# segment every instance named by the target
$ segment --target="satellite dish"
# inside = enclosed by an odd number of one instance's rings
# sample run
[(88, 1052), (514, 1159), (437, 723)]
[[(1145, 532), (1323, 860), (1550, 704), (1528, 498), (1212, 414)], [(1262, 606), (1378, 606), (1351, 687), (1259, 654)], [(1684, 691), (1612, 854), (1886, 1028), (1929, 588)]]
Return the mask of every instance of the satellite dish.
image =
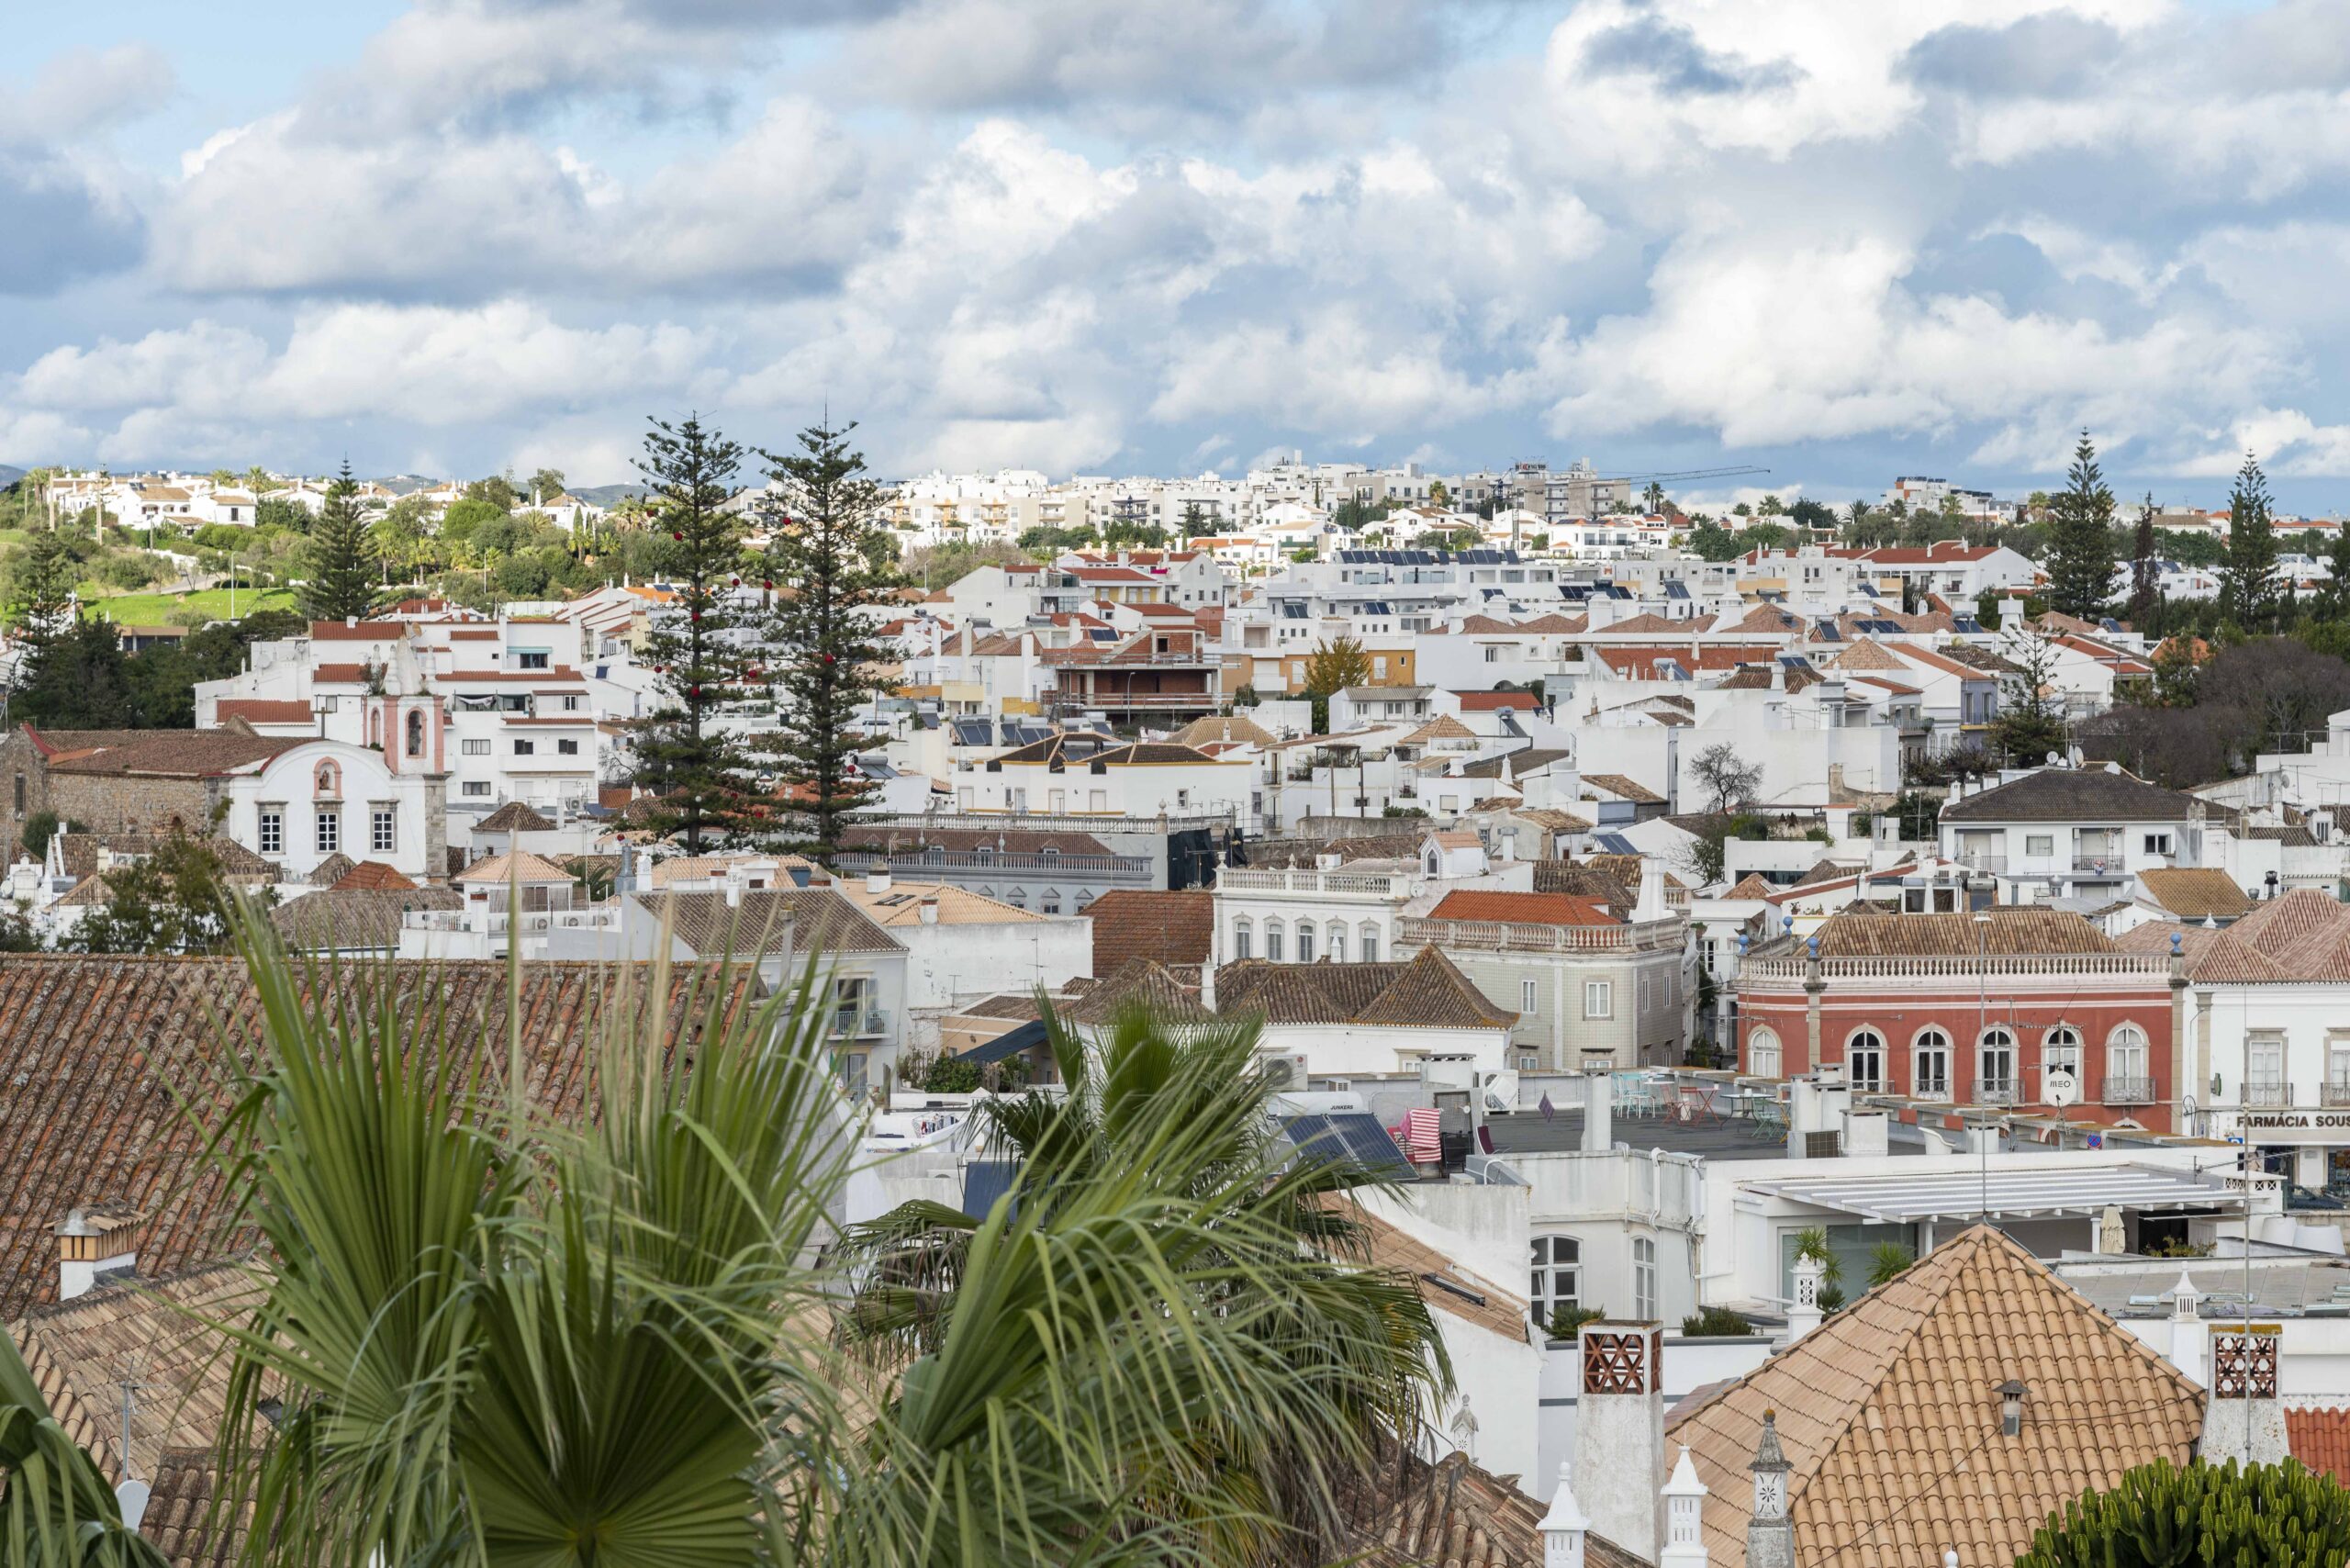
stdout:
[(2045, 1070), (2043, 1084), (2043, 1098), (2049, 1104), (2060, 1108), (2068, 1107), (2077, 1103), (2080, 1096), (2079, 1085), (2075, 1072), (2066, 1068), (2052, 1068)]

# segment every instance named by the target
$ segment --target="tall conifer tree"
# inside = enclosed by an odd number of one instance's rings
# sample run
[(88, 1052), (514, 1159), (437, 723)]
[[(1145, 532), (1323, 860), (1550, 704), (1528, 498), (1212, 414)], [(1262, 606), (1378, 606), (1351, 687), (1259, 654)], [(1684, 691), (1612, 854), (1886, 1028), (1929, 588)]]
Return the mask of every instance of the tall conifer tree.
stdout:
[(2248, 633), (2266, 633), (2273, 628), (2280, 599), (2275, 573), (2277, 548), (2273, 531), (2272, 500), (2262, 472), (2253, 454), (2248, 453), (2231, 495), (2230, 537), (2226, 557), (2219, 569), (2222, 616)]
[(2112, 535), (2114, 498), (2102, 478), (2092, 441), (2085, 429), (2080, 436), (2065, 489), (2051, 499), (2052, 526), (2048, 562), (2050, 603), (2063, 614), (2093, 620), (2111, 595), (2114, 555)]
[(2155, 524), (2156, 509), (2150, 492), (2140, 507), (2134, 531), (2131, 576), (2132, 588), (2127, 609), (2135, 631), (2146, 633), (2159, 605), (2160, 588), (2157, 534)]
[(827, 422), (802, 431), (798, 453), (767, 454), (772, 498), (765, 510), (776, 599), (771, 628), (787, 720), (774, 740), (788, 793), (783, 814), (792, 844), (825, 858), (838, 848), (865, 791), (851, 767), (862, 741), (855, 723), (861, 707), (889, 689), (877, 627), (904, 579), (895, 567), (881, 515), (882, 493), (848, 442), (855, 423), (834, 428)]
[(308, 578), (300, 597), (303, 612), (313, 621), (337, 621), (365, 618), (374, 604), (380, 568), (373, 541), (359, 511), (356, 483), (346, 457), (337, 478), (329, 487), (318, 519), (311, 531), (307, 555)]
[(691, 414), (679, 425), (652, 420), (637, 467), (648, 482), (653, 528), (670, 534), (674, 599), (657, 611), (643, 641), (640, 657), (656, 672), (662, 703), (637, 735), (638, 782), (655, 793), (649, 823), (656, 833), (680, 834), (689, 855), (736, 835), (743, 824), (743, 761), (739, 741), (717, 724), (722, 704), (745, 695), (743, 683), (750, 660), (744, 641), (740, 517), (725, 509), (744, 449)]

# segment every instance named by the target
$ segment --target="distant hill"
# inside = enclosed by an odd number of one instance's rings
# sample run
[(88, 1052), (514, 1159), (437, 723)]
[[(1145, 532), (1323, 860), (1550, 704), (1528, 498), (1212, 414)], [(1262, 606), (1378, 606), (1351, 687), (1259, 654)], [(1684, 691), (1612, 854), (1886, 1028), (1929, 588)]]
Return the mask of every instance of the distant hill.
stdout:
[(593, 487), (570, 487), (569, 492), (583, 500), (599, 507), (609, 509), (625, 498), (644, 496), (647, 487), (641, 484), (610, 484)]
[(26, 471), (20, 468), (0, 464), (0, 488), (12, 487), (24, 477)]

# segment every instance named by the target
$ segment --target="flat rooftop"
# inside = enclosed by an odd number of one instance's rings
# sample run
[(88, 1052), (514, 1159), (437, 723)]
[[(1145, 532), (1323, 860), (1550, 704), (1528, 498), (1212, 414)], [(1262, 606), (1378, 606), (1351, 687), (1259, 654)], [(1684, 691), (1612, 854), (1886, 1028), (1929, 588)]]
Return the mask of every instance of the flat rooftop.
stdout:
[[(1785, 1131), (1765, 1139), (1756, 1137), (1747, 1123), (1736, 1120), (1684, 1122), (1664, 1117), (1628, 1117), (1619, 1114), (1612, 1118), (1612, 1144), (1639, 1150), (1659, 1148), (1670, 1153), (1699, 1156), (1711, 1160), (1762, 1160), (1787, 1159)], [(1584, 1114), (1581, 1107), (1559, 1110), (1548, 1121), (1536, 1110), (1487, 1119), (1496, 1155), (1572, 1152), (1581, 1149)], [(1913, 1133), (1906, 1143), (1897, 1132), (1891, 1139), (1888, 1152), (1894, 1155), (1922, 1155), (1926, 1149)]]

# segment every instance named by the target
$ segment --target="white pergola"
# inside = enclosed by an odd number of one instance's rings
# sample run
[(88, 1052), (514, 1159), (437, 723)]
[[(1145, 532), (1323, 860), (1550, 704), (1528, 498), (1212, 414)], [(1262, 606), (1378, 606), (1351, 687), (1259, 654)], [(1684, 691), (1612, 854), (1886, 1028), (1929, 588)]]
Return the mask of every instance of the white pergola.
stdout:
[(2127, 1165), (2097, 1169), (2005, 1170), (1846, 1177), (1826, 1176), (1740, 1182), (1745, 1190), (1884, 1223), (1912, 1224), (1987, 1217), (1991, 1220), (2072, 1216), (2096, 1217), (2110, 1205), (2130, 1213), (2244, 1207), (2246, 1193), (2219, 1179), (2187, 1171)]

